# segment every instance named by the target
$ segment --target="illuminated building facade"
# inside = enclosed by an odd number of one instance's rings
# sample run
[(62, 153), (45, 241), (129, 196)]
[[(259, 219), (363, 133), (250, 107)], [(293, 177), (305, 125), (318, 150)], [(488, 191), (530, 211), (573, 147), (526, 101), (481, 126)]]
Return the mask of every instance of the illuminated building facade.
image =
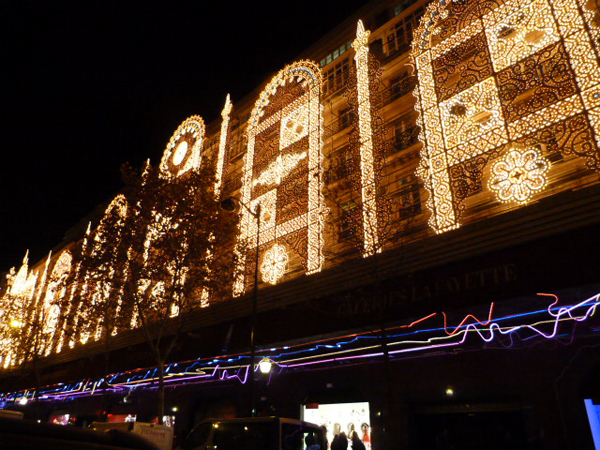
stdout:
[[(444, 438), (448, 445), (467, 446), (466, 429), (482, 446), (500, 443), (506, 448), (583, 448), (590, 445), (594, 400), (600, 394), (593, 377), (600, 363), (595, 352), (600, 279), (596, 254), (600, 235), (600, 22), (597, 2), (580, 0), (545, 0), (404, 2), (381, 0), (369, 4), (265, 83), (258, 96), (226, 100), (220, 120), (207, 124), (198, 116), (189, 117), (174, 133), (160, 163), (161, 174), (177, 177), (209, 160), (215, 162), (217, 199), (236, 197), (251, 209), (240, 208), (238, 261), (239, 269), (231, 297), (217, 302), (203, 296), (191, 321), (205, 337), (200, 343), (190, 338), (168, 369), (173, 401), (178, 402), (182, 423), (231, 405), (234, 415), (244, 410), (243, 385), (252, 373), (248, 359), (249, 307), (255, 269), (259, 271), (258, 355), (276, 363), (269, 381), (259, 379), (262, 412), (296, 416), (321, 404), (368, 403), (374, 448), (381, 448), (393, 441), (403, 448), (436, 448)], [(88, 325), (77, 339), (65, 343), (59, 301), (74, 294), (54, 287), (66, 271), (74, 270), (81, 289), (97, 289), (97, 301), (114, 294), (108, 286), (91, 286), (69, 257), (76, 245), (86, 252), (101, 251), (102, 220), (92, 240), (88, 232), (31, 268), (26, 256), (20, 269), (10, 271), (6, 290), (21, 304), (32, 304), (46, 315), (48, 382), (44, 395), (53, 402), (91, 398), (104, 380), (117, 398), (124, 391), (143, 399), (153, 386), (149, 362), (136, 352), (142, 345), (127, 328), (115, 329), (115, 359), (122, 359), (109, 377), (76, 366), (78, 361), (102, 353), (96, 335)], [(7, 369), (15, 365), (8, 343), (2, 340), (2, 364)], [(5, 394), (6, 401), (28, 398), (32, 391), (15, 390)], [(136, 407), (117, 402), (115, 408), (131, 414)], [(128, 208), (117, 196), (111, 207)], [(260, 204), (260, 222), (252, 213)], [(5, 304), (3, 317), (13, 320)], [(59, 371), (69, 367), (69, 379)]]

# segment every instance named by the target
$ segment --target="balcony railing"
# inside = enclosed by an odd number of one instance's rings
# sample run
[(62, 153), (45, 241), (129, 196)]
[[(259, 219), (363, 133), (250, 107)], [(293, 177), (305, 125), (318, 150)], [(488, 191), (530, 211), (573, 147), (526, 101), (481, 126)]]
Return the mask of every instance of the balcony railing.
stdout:
[(324, 127), (324, 139), (328, 138), (349, 127), (354, 123), (354, 119), (355, 115), (352, 113), (348, 113), (339, 117)]
[(411, 45), (406, 43), (398, 46), (390, 46), (388, 43), (386, 50), (387, 51), (386, 56), (381, 63), (384, 65), (388, 63), (397, 57), (410, 51), (411, 49)]
[(330, 167), (325, 173), (325, 183), (330, 184), (341, 180), (349, 176), (351, 169), (348, 164), (340, 163)]
[(419, 142), (418, 137), (420, 128), (418, 126), (414, 126), (405, 131), (401, 133), (398, 133), (387, 142), (389, 143), (388, 150), (388, 156), (389, 156), (406, 149)]
[(384, 106), (407, 94), (412, 92), (417, 82), (417, 77), (411, 76), (402, 79), (398, 81), (391, 85), (382, 92), (382, 100)]

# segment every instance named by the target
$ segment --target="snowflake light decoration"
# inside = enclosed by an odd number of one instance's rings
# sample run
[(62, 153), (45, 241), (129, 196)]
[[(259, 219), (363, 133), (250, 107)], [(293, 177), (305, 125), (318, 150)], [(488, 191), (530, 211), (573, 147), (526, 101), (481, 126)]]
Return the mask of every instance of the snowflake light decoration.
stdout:
[(543, 190), (547, 183), (547, 175), (550, 165), (549, 161), (541, 156), (537, 149), (532, 147), (522, 149), (513, 149), (492, 165), (491, 170), (491, 176), (489, 182), (489, 187), (495, 194), (498, 200), (505, 203), (514, 202), (521, 204), (527, 203), (535, 193)]
[(288, 261), (289, 260), (286, 249), (283, 245), (275, 244), (264, 254), (263, 263), (260, 268), (264, 281), (275, 285), (283, 276), (287, 267)]

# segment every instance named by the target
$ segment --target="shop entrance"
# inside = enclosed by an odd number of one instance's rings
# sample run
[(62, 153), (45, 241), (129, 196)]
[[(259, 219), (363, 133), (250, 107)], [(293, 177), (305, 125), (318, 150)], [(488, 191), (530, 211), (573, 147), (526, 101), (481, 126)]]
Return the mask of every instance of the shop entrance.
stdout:
[(475, 405), (464, 405), (446, 412), (429, 408), (413, 415), (411, 430), (413, 448), (424, 450), (447, 450), (454, 449), (467, 450), (484, 449), (488, 450), (525, 449), (531, 450), (541, 448), (541, 443), (527, 437), (524, 414), (522, 410), (514, 410), (494, 411), (487, 408), (479, 408)]

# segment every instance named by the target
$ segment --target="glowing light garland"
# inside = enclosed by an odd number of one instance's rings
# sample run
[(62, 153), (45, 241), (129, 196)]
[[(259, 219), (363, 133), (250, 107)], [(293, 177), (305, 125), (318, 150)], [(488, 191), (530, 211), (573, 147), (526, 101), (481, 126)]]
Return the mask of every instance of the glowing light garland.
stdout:
[(19, 333), (23, 332), (23, 327), (26, 326), (27, 312), (26, 308), (30, 303), (35, 301), (34, 298), (36, 291), (36, 282), (38, 279), (38, 272), (29, 272), (28, 260), (28, 250), (24, 256), (20, 269), (15, 273), (15, 269), (12, 267), (7, 275), (7, 285), (5, 294), (0, 299), (2, 302), (0, 309), (0, 330), (2, 330), (3, 337), (0, 341), (0, 361), (4, 369), (13, 366), (17, 363), (16, 359), (14, 330), (18, 330)]
[[(58, 257), (51, 272), (49, 282), (45, 294), (44, 303), (42, 307), (44, 312), (45, 322), (43, 325), (43, 333), (47, 338), (50, 344), (63, 332), (57, 329), (61, 313), (60, 304), (67, 291), (66, 286), (60, 287), (72, 269), (72, 261), (73, 257), (69, 251), (65, 250)], [(50, 353), (52, 345), (46, 345), (46, 356)], [(60, 288), (60, 292), (56, 291)]]
[[(412, 54), (419, 81), (415, 91), (421, 131), (419, 138), (424, 144), (417, 172), (430, 194), (426, 205), (431, 212), (430, 225), (438, 234), (456, 228), (463, 208), (461, 203), (470, 193), (464, 186), (475, 180), (464, 180), (465, 173), (481, 178), (485, 164), (514, 143), (541, 144), (542, 131), (566, 129), (576, 128), (586, 143), (578, 148), (570, 142), (568, 133), (558, 144), (558, 149), (565, 155), (573, 154), (583, 157), (587, 166), (600, 172), (600, 154), (598, 150), (600, 131), (600, 66), (597, 59), (600, 30), (595, 15), (585, 0), (514, 0), (481, 4), (473, 0), (463, 1), (439, 0), (430, 4), (414, 34)], [(492, 188), (500, 201), (524, 203), (530, 198), (529, 194), (510, 195)], [(537, 175), (535, 186), (543, 185)]]
[(375, 173), (374, 164), (371, 107), (369, 88), (370, 77), (369, 72), (369, 60), (368, 39), (371, 31), (365, 30), (363, 23), (358, 20), (356, 38), (352, 44), (356, 53), (355, 57), (357, 76), (358, 111), (359, 130), (361, 143), (360, 148), (361, 190), (363, 219), (364, 241), (363, 256), (367, 257), (381, 251), (379, 244), (377, 207)]
[[(538, 294), (551, 300), (547, 308), (528, 312), (495, 317), (495, 304), (491, 304), (486, 321), (468, 313), (456, 326), (449, 326), (446, 313), (433, 313), (407, 324), (387, 328), (389, 355), (397, 357), (415, 353), (454, 348), (464, 345), (468, 336), (476, 336), (489, 345), (494, 342), (503, 347), (511, 347), (520, 342), (527, 343), (537, 338), (553, 339), (559, 337), (559, 326), (564, 323), (577, 323), (585, 321), (594, 315), (600, 303), (600, 293), (572, 305), (559, 305), (559, 297), (553, 294)], [(363, 361), (382, 356), (379, 330), (333, 337), (311, 342), (261, 350), (257, 353), (270, 357), (278, 371), (307, 368), (317, 365), (329, 365), (347, 361)], [(171, 364), (165, 367), (165, 382), (172, 385), (236, 379), (245, 384), (251, 369), (248, 364), (249, 355), (245, 353)], [(124, 392), (137, 388), (156, 388), (157, 368), (137, 369), (110, 375), (96, 380), (88, 379), (73, 383), (45, 387), (41, 391), (42, 399), (54, 399), (101, 394), (95, 389), (101, 382), (106, 382), (111, 390)], [(6, 401), (33, 398), (34, 389), (1, 394), (0, 399)], [(441, 325), (434, 326), (432, 320), (443, 317)], [(252, 370), (258, 371), (258, 364)]]
[[(16, 275), (9, 275), (8, 280), (9, 285), (7, 290), (8, 294), (15, 296), (21, 294), (26, 291), (27, 287), (28, 273), (29, 272), (28, 265), (28, 250), (25, 255), (20, 268)], [(14, 267), (12, 271), (14, 274)]]
[[(104, 216), (97, 229), (89, 249), (90, 257), (94, 258), (111, 248), (115, 248), (120, 244), (121, 232), (128, 214), (128, 204), (125, 196), (118, 194), (111, 202), (107, 208)], [(82, 294), (90, 293), (91, 300), (94, 305), (99, 305), (106, 301), (110, 295), (117, 295), (119, 298), (117, 307), (113, 314), (119, 314), (121, 302), (120, 295), (122, 293), (113, 292), (114, 276), (117, 270), (114, 266), (110, 265), (103, 268), (104, 274), (98, 279), (93, 279), (89, 272), (84, 274), (83, 285), (81, 289)], [(99, 317), (82, 317), (83, 312), (78, 312), (76, 324), (83, 324), (85, 322), (93, 321), (95, 325), (93, 335), (87, 330), (80, 333), (79, 341), (84, 344), (92, 337), (97, 341), (101, 336), (102, 329)], [(106, 230), (107, 226), (117, 231), (115, 234), (108, 236)], [(109, 237), (117, 241), (108, 242)], [(109, 221), (117, 219), (113, 224)], [(87, 241), (84, 246), (87, 248)]]
[[(84, 277), (81, 268), (82, 264), (80, 261), (75, 269), (75, 274), (73, 286), (70, 293), (70, 310), (67, 314), (68, 317), (77, 306), (74, 300), (79, 286), (79, 282), (83, 282)], [(81, 246), (81, 251), (84, 255), (88, 250), (91, 232), (91, 222), (89, 222)], [(69, 337), (68, 345), (69, 349), (74, 347), (78, 339), (75, 335)], [(77, 313), (73, 321), (76, 330), (78, 322), (81, 318), (81, 315)], [(85, 284), (80, 288), (83, 291)]]

